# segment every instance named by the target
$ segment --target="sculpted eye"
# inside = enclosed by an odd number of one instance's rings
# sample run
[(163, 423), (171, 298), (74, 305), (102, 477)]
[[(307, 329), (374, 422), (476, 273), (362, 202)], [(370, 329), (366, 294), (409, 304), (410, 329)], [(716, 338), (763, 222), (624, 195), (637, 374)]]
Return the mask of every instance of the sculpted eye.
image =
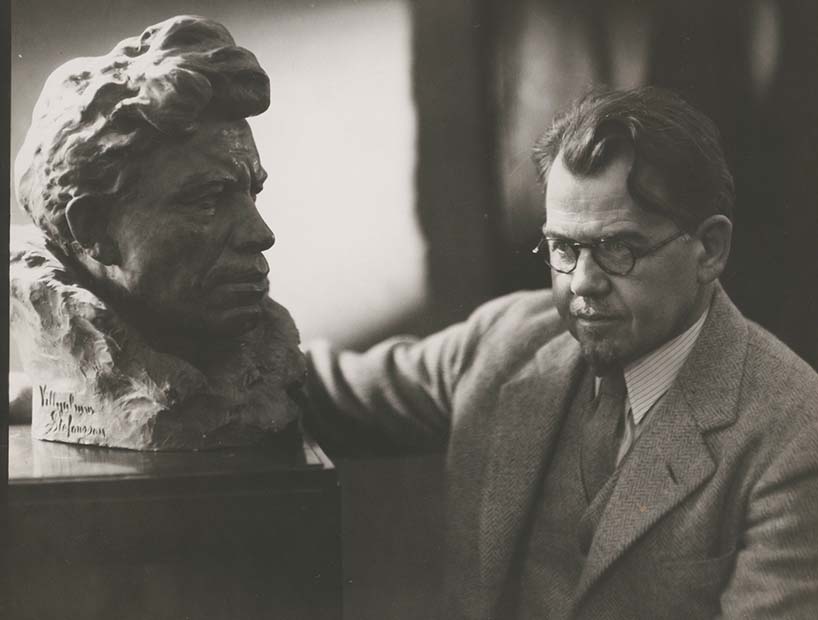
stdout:
[(214, 216), (217, 210), (218, 199), (218, 195), (209, 195), (205, 196), (200, 196), (194, 199), (187, 200), (182, 203), (185, 209), (188, 213), (210, 217)]
[(215, 210), (224, 192), (224, 187), (220, 185), (207, 187), (195, 192), (182, 196), (179, 202), (184, 206), (190, 209), (205, 211), (212, 214)]
[(195, 201), (196, 206), (203, 208), (215, 208), (221, 194), (210, 194), (202, 197)]

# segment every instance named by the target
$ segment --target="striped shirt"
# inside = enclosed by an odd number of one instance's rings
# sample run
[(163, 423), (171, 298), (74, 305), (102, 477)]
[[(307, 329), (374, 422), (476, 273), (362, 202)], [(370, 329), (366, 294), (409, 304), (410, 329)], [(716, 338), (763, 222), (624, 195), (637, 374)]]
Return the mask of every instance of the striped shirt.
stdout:
[[(627, 389), (625, 408), (626, 416), (622, 440), (617, 458), (618, 465), (646, 426), (647, 419), (654, 406), (668, 390), (677, 376), (696, 342), (705, 322), (708, 312), (706, 311), (691, 327), (655, 350), (625, 367), (624, 373)], [(598, 390), (601, 379), (597, 377), (595, 388)]]

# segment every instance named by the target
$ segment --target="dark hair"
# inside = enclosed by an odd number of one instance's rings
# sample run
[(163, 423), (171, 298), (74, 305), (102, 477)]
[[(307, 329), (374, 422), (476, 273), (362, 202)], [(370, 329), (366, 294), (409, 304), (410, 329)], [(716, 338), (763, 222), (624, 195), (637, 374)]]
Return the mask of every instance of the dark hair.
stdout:
[(92, 196), (112, 201), (124, 196), (135, 180), (133, 161), (163, 139), (178, 139), (195, 131), (200, 120), (239, 120), (265, 111), (270, 103), (269, 79), (250, 51), (236, 46), (231, 34), (219, 23), (198, 16), (178, 16), (147, 28), (141, 36), (123, 40), (106, 56), (73, 59), (56, 70), (47, 81), (32, 114), (32, 123), (15, 163), (15, 187), (18, 200), (50, 241), (69, 253), (73, 240), (65, 219), (66, 206), (75, 199)]
[[(580, 176), (592, 175), (602, 170), (622, 152), (633, 152), (633, 163), (627, 180), (630, 193), (642, 208), (667, 215), (689, 233), (704, 219), (715, 214), (722, 214), (732, 219), (735, 196), (734, 184), (721, 147), (719, 133), (713, 121), (672, 92), (654, 87), (641, 87), (622, 91), (591, 91), (567, 111), (556, 118), (534, 147), (533, 158), (544, 188), (553, 162), (561, 155), (564, 166), (573, 174)], [(644, 171), (657, 175), (664, 198), (645, 184)]]

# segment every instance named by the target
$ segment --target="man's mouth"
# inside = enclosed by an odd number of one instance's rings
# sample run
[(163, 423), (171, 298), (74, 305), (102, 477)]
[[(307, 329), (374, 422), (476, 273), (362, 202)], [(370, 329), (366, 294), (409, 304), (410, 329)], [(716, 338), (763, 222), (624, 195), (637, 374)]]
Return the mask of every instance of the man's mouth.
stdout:
[(570, 312), (571, 319), (578, 325), (582, 327), (590, 328), (590, 329), (607, 327), (619, 322), (621, 317), (613, 313), (599, 311), (586, 308)]
[(617, 320), (619, 318), (613, 315), (593, 314), (575, 314), (571, 316), (576, 320), (590, 323), (603, 322), (609, 322)]
[(614, 309), (589, 303), (583, 299), (577, 298), (570, 303), (569, 314), (572, 320), (591, 324), (596, 323), (612, 322), (621, 319), (619, 315)]
[(575, 323), (578, 328), (589, 333), (606, 333), (618, 324), (618, 319), (612, 318), (596, 318), (592, 319), (582, 318), (577, 318)]

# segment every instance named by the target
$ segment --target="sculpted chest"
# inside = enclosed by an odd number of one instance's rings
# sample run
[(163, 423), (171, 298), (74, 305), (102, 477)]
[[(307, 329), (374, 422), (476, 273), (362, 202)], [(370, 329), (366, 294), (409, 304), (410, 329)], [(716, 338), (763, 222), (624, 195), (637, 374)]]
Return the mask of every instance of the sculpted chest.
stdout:
[(147, 450), (196, 449), (254, 444), (290, 425), (299, 411), (286, 392), (303, 376), (304, 363), (298, 348), (298, 334), (287, 311), (268, 298), (263, 305), (263, 319), (256, 328), (214, 353), (207, 364), (195, 366), (184, 359), (152, 349), (137, 331), (95, 295), (75, 282), (69, 270), (34, 243), (22, 243), (11, 255), (11, 323), (16, 332), (26, 371), (32, 382), (32, 435), (39, 439)]

